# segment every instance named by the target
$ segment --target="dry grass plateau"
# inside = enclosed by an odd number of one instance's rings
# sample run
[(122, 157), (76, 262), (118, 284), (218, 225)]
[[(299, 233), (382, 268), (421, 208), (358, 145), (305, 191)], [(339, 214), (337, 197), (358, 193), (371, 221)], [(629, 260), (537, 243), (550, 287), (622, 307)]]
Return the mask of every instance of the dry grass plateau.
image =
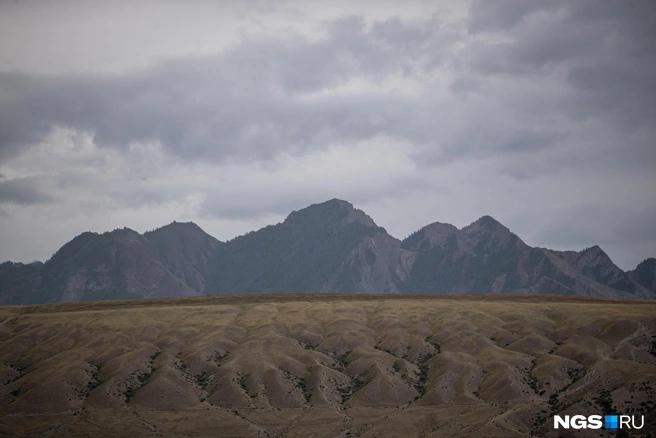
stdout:
[[(277, 294), (0, 307), (0, 436), (161, 436), (168, 437), (235, 436), (343, 437), (408, 436), (567, 436), (568, 431), (552, 430), (552, 414), (597, 414), (612, 411), (625, 414), (644, 414), (648, 424), (640, 431), (645, 434), (656, 428), (656, 302), (516, 295), (436, 296), (338, 294)], [(612, 436), (609, 431), (588, 431), (590, 436)]]

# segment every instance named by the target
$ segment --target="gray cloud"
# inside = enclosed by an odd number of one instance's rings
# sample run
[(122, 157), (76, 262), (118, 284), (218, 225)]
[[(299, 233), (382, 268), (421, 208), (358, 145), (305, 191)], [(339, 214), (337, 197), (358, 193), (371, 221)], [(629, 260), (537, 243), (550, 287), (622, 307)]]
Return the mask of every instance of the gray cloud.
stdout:
[(480, 0), (471, 2), (469, 21), (469, 29), (473, 32), (501, 30), (515, 27), (527, 16), (531, 14), (547, 8), (553, 7), (554, 2), (529, 2), (518, 0), (500, 0), (493, 3), (483, 0)]
[(598, 2), (584, 0), (572, 2), (532, 2), (510, 1), (492, 4), (482, 1), (473, 1), (470, 32), (503, 36), (503, 43), (492, 39), (483, 39), (472, 45), (468, 57), (468, 66), (483, 76), (491, 74), (518, 76), (534, 75), (552, 78), (570, 87), (572, 92), (565, 106), (573, 116), (611, 116), (618, 126), (630, 130), (637, 126), (652, 125), (656, 115), (656, 90), (650, 83), (656, 72), (656, 6), (650, 0), (640, 0), (633, 2)]
[[(624, 46), (642, 47), (625, 56), (627, 62), (614, 62), (618, 47), (606, 47), (609, 13), (587, 16), (580, 5), (555, 4), (547, 8), (537, 3), (508, 2), (494, 8), (473, 3), (470, 32), (502, 32), (510, 41), (503, 44), (476, 40), (458, 52), (453, 46), (463, 36), (443, 26), (435, 16), (419, 23), (390, 19), (367, 28), (362, 19), (353, 16), (330, 23), (326, 38), (313, 41), (300, 38), (250, 39), (219, 55), (168, 61), (147, 70), (124, 75), (51, 77), (8, 74), (0, 75), (0, 87), (14, 90), (2, 106), (0, 125), (7, 127), (0, 145), (7, 155), (17, 151), (15, 144), (32, 142), (45, 134), (50, 126), (57, 125), (92, 132), (98, 145), (124, 148), (131, 142), (157, 140), (176, 157), (187, 160), (231, 161), (270, 160), (282, 153), (300, 153), (336, 142), (354, 142), (384, 133), (425, 147), (429, 164), (470, 155), (474, 150), (486, 153), (512, 153), (547, 147), (564, 140), (570, 127), (562, 123), (561, 110), (575, 117), (620, 117), (633, 128), (647, 125), (656, 115), (654, 90), (646, 85), (656, 66), (651, 63), (654, 53), (639, 44), (650, 41), (647, 29), (624, 36)], [(395, 93), (351, 90), (347, 93), (330, 95), (330, 91), (358, 77), (374, 86), (397, 74), (414, 79), (418, 75), (440, 71), (457, 73), (451, 85), (455, 95), (439, 90), (411, 98)], [(501, 96), (497, 75), (528, 75), (536, 85), (556, 82), (566, 95), (555, 99), (547, 89), (542, 94), (505, 90)], [(490, 106), (454, 100), (459, 92), (476, 91)], [(633, 17), (629, 15), (613, 23), (612, 33), (625, 28)], [(498, 23), (498, 15), (511, 21)]]
[[(32, 142), (44, 136), (50, 126), (64, 126), (93, 133), (100, 146), (126, 147), (130, 142), (159, 140), (166, 149), (182, 158), (221, 161), (228, 160), (268, 159), (282, 151), (301, 151), (318, 143), (364, 139), (381, 132), (381, 126), (398, 118), (403, 111), (392, 96), (385, 97), (386, 107), (379, 108), (379, 96), (350, 96), (313, 102), (302, 100), (305, 95), (321, 92), (344, 83), (356, 75), (376, 83), (392, 72), (416, 68), (411, 62), (418, 58), (416, 44), (435, 36), (428, 32), (394, 20), (378, 24), (366, 32), (361, 19), (349, 18), (336, 21), (330, 27), (329, 37), (318, 42), (282, 39), (248, 41), (232, 50), (217, 56), (192, 59), (172, 60), (138, 73), (123, 75), (89, 76), (33, 76), (3, 73), (0, 77), (0, 88), (12, 88), (12, 94), (3, 98), (0, 125), (8, 127), (0, 146), (7, 153), (16, 152), (15, 144)], [(435, 64), (433, 55), (426, 61)]]
[(8, 203), (24, 205), (29, 205), (45, 203), (52, 201), (52, 197), (45, 191), (44, 182), (36, 178), (24, 177), (26, 178), (17, 178), (0, 181), (0, 204), (4, 203)]
[[(607, 251), (613, 260), (618, 264), (627, 268), (632, 268), (641, 260), (651, 255), (656, 247), (656, 231), (653, 226), (656, 221), (656, 209), (653, 205), (641, 207), (637, 206), (627, 209), (620, 209), (597, 205), (584, 205), (565, 211), (555, 212), (550, 224), (541, 230), (539, 234), (535, 236), (536, 241), (546, 243), (553, 248), (579, 249), (597, 244)], [(609, 250), (622, 247), (625, 251), (614, 253)]]
[(264, 190), (253, 191), (249, 190), (236, 191), (232, 190), (210, 192), (198, 215), (231, 220), (244, 220), (254, 218), (258, 219), (272, 214), (284, 217), (294, 210), (319, 202), (335, 198), (347, 199), (353, 203), (364, 203), (372, 199), (397, 198), (408, 192), (429, 189), (425, 183), (411, 175), (403, 175), (399, 176), (389, 175), (383, 182), (380, 175), (361, 179), (355, 184), (343, 183), (339, 181), (341, 176), (336, 168), (334, 181), (326, 180), (312, 186), (311, 190), (301, 184), (291, 186), (273, 184)]
[[(638, 245), (639, 233), (651, 236), (643, 225), (653, 218), (656, 165), (656, 88), (650, 85), (656, 75), (656, 9), (651, 1), (603, 2), (582, 0), (538, 2), (473, 0), (468, 14), (413, 13), (414, 19), (408, 19), (401, 7), (381, 21), (374, 12), (336, 19), (340, 11), (330, 10), (329, 17), (298, 28), (293, 23), (321, 15), (293, 3), (265, 5), (257, 19), (268, 18), (261, 32), (232, 32), (211, 51), (176, 45), (170, 59), (135, 63), (133, 69), (107, 68), (111, 73), (90, 73), (82, 67), (45, 75), (38, 69), (0, 73), (0, 143), (1, 201), (8, 205), (2, 218), (17, 241), (22, 226), (40, 227), (21, 207), (44, 208), (66, 222), (66, 232), (85, 228), (134, 226), (129, 219), (151, 228), (171, 219), (206, 221), (225, 239), (314, 202), (340, 197), (380, 212), (374, 219), (399, 237), (412, 233), (414, 225), (450, 220), (461, 226), (484, 214), (491, 214), (536, 243), (548, 246), (604, 244), (616, 249), (625, 267), (656, 250), (652, 236)], [(598, 229), (584, 225), (597, 215), (605, 217)], [(152, 53), (166, 53), (166, 44), (152, 46)], [(97, 53), (80, 61), (80, 66), (92, 65)], [(236, 29), (248, 19), (224, 22)], [(93, 41), (111, 41), (111, 34), (98, 35)], [(147, 7), (138, 16), (148, 26)], [(407, 212), (422, 212), (410, 222)], [(40, 58), (30, 53), (27, 65)], [(617, 237), (603, 240), (604, 231)], [(17, 57), (0, 51), (0, 58)], [(627, 218), (613, 211), (631, 212)]]

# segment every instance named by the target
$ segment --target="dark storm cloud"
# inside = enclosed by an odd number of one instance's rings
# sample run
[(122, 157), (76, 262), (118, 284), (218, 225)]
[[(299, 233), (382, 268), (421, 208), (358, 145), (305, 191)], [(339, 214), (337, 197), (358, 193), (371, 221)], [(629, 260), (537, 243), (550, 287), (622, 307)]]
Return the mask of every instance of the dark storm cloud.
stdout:
[(44, 191), (44, 182), (36, 178), (26, 178), (18, 178), (0, 181), (0, 204), (5, 203), (28, 205), (45, 203), (51, 201), (53, 198)]
[(546, 76), (558, 81), (562, 78), (565, 85), (571, 87), (571, 96), (563, 109), (575, 117), (608, 115), (624, 129), (653, 125), (656, 114), (656, 89), (653, 85), (653, 78), (656, 73), (656, 4), (649, 0), (622, 2), (571, 1), (563, 2), (534, 2), (516, 1), (490, 2), (477, 0), (472, 3), (470, 29), (473, 35), (501, 35), (503, 40), (482, 39), (471, 47), (468, 56), (470, 68), (481, 75)]

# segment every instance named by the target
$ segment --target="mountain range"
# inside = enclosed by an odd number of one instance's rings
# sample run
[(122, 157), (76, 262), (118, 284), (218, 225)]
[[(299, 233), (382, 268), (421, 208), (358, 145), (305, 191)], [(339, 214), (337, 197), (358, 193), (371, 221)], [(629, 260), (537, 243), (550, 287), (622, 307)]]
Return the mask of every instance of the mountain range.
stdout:
[(27, 264), (7, 262), (0, 264), (0, 304), (24, 304), (116, 299), (275, 292), (370, 292), (448, 294), (525, 293), (656, 299), (656, 259), (648, 258), (628, 273), (616, 266), (598, 245), (576, 252), (530, 247), (503, 225), (488, 215), (463, 228), (438, 222), (425, 226), (402, 241), (390, 235), (362, 211), (345, 201), (334, 199), (293, 212), (283, 221), (225, 242), (219, 241), (194, 224), (174, 222), (159, 229), (141, 234), (127, 228), (101, 233), (84, 232), (60, 248), (48, 261)]

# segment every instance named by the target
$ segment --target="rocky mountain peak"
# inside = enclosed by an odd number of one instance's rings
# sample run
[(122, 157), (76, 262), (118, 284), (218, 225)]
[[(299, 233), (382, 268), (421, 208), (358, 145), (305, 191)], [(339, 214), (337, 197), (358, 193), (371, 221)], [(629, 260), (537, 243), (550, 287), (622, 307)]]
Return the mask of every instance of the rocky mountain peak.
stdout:
[(468, 226), (461, 229), (461, 231), (472, 246), (477, 249), (486, 251), (495, 248), (507, 247), (509, 245), (516, 247), (525, 247), (524, 242), (507, 228), (491, 216), (485, 215), (480, 218)]
[(155, 239), (169, 238), (188, 239), (202, 238), (204, 239), (210, 236), (196, 224), (192, 222), (180, 222), (174, 221), (174, 222), (149, 232), (144, 233), (144, 236), (152, 240)]
[(354, 208), (352, 204), (346, 203), (347, 205), (343, 205), (339, 208), (343, 208), (347, 211), (347, 215), (345, 219), (345, 223), (359, 223), (366, 226), (371, 227), (377, 227), (377, 226), (373, 219), (361, 210)]
[(109, 235), (113, 242), (125, 244), (134, 244), (142, 242), (143, 238), (139, 233), (129, 228), (125, 227), (121, 229), (116, 229), (112, 231), (107, 233), (102, 233), (105, 235)]
[(109, 232), (102, 235), (94, 232), (87, 231), (81, 233), (65, 244), (51, 257), (50, 261), (55, 261), (58, 259), (70, 257), (77, 253), (84, 248), (93, 244), (100, 239), (101, 236), (109, 236)]
[(646, 287), (651, 290), (656, 290), (656, 258), (648, 258), (639, 264), (634, 270), (630, 272), (630, 276), (638, 283)]
[(508, 231), (510, 230), (492, 217), (488, 215), (485, 215), (480, 218), (471, 224), (461, 229), (471, 235), (472, 234), (480, 231), (493, 232), (499, 230)]
[(652, 271), (656, 270), (656, 258), (648, 258), (643, 261), (636, 267), (635, 271), (638, 271), (643, 269), (647, 270)]
[(293, 225), (299, 225), (309, 223), (331, 225), (350, 223), (358, 223), (370, 227), (377, 227), (374, 221), (361, 210), (357, 209), (350, 203), (346, 201), (335, 198), (325, 202), (311, 205), (303, 209), (291, 213), (283, 223)]
[(404, 240), (402, 246), (405, 249), (412, 251), (422, 250), (438, 246), (443, 248), (449, 246), (453, 246), (457, 244), (458, 238), (460, 231), (453, 225), (445, 223), (435, 222), (424, 227)]
[(610, 258), (598, 245), (594, 245), (579, 252), (574, 262), (579, 265), (597, 265), (595, 266), (604, 265), (614, 265)]
[(169, 224), (163, 226), (148, 233), (155, 233), (163, 231), (203, 231), (200, 227), (193, 222), (179, 222), (175, 220)]

